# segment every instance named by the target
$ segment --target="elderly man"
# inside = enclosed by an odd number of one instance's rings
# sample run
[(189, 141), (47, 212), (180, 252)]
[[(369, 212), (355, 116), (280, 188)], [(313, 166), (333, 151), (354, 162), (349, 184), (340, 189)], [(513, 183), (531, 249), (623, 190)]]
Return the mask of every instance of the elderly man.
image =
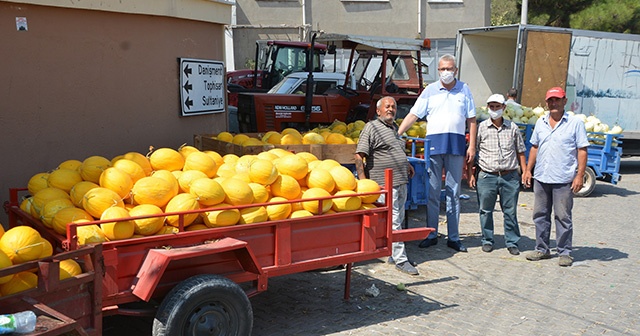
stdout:
[(581, 120), (565, 113), (565, 106), (567, 102), (565, 91), (559, 87), (553, 87), (547, 91), (546, 102), (550, 113), (538, 119), (530, 140), (532, 146), (530, 150), (527, 168), (522, 177), (523, 184), (527, 187), (531, 187), (533, 178), (534, 203), (533, 220), (536, 227), (536, 245), (535, 250), (526, 256), (526, 260), (535, 261), (551, 258), (550, 249), (551, 214), (553, 208), (556, 227), (556, 241), (559, 258), (559, 265), (564, 267), (571, 266), (573, 262), (571, 255), (572, 247), (573, 225), (572, 220), (573, 192), (579, 191), (583, 187), (587, 158), (587, 148), (589, 144), (585, 127)]
[[(413, 168), (409, 163), (404, 150), (406, 142), (398, 136), (395, 121), (397, 106), (395, 98), (386, 96), (377, 101), (377, 112), (378, 118), (367, 123), (360, 134), (359, 141), (356, 148), (355, 159), (356, 170), (359, 178), (369, 178), (381, 185), (385, 184), (384, 173), (385, 169), (393, 169), (392, 211), (393, 230), (401, 230), (405, 214), (405, 204), (407, 197), (407, 185), (414, 172)], [(419, 273), (414, 264), (408, 260), (404, 242), (393, 242), (392, 247), (392, 260), (396, 263), (396, 270), (412, 275), (418, 275)], [(384, 194), (378, 201), (384, 201)], [(366, 165), (362, 161), (366, 157)]]
[(478, 174), (473, 174), (473, 164), (468, 164), (468, 183), (471, 188), (477, 188), (477, 192), (482, 238), (482, 251), (491, 252), (494, 247), (494, 227), (493, 212), (498, 194), (500, 198), (500, 205), (503, 213), (505, 246), (511, 255), (519, 255), (518, 243), (520, 236), (519, 226), (517, 218), (517, 206), (521, 179), (518, 167), (523, 172), (526, 168), (525, 157), (524, 153), (526, 148), (518, 126), (509, 120), (505, 120), (502, 115), (506, 106), (504, 97), (499, 94), (492, 94), (487, 101), (488, 112), (491, 118), (479, 123), (476, 145)]
[[(403, 134), (416, 120), (426, 117), (428, 123), (426, 139), (430, 139), (429, 190), (429, 196), (427, 208), (427, 226), (436, 230), (418, 245), (424, 248), (437, 244), (437, 231), (439, 222), (440, 200), (443, 168), (445, 172), (445, 177), (447, 232), (448, 237), (447, 246), (459, 252), (467, 252), (467, 248), (462, 243), (459, 236), (460, 198), (460, 187), (463, 170), (468, 162), (472, 162), (475, 156), (476, 126), (475, 107), (470, 89), (466, 84), (456, 79), (457, 69), (454, 56), (446, 54), (440, 57), (438, 65), (440, 80), (436, 83), (430, 84), (421, 94), (412, 108), (399, 127), (398, 133)], [(465, 134), (467, 127), (469, 132), (469, 147), (466, 148)]]

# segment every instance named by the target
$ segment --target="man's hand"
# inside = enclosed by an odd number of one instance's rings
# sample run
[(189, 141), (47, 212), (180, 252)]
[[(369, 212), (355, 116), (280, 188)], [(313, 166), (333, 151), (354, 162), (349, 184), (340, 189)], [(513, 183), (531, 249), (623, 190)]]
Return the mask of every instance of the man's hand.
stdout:
[(413, 178), (414, 174), (415, 176), (415, 171), (413, 167), (409, 162), (408, 165), (408, 175), (409, 179)]
[(579, 192), (582, 188), (584, 183), (584, 175), (577, 174), (575, 178), (573, 179), (571, 187), (573, 192), (575, 193)]
[(475, 159), (476, 150), (475, 147), (469, 146), (466, 153), (466, 163), (469, 164), (473, 163)]
[(477, 185), (477, 183), (475, 175), (471, 174), (472, 175), (468, 175), (467, 180), (468, 180), (468, 184), (471, 189), (475, 189)]
[(531, 188), (532, 174), (527, 170), (525, 170), (522, 175), (521, 177), (522, 181), (522, 185), (526, 188)]

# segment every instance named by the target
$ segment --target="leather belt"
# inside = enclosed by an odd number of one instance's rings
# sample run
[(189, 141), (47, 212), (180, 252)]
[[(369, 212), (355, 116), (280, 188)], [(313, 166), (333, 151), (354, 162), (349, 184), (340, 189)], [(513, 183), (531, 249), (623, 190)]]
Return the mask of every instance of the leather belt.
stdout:
[(509, 174), (515, 171), (514, 169), (510, 170), (505, 170), (493, 172), (483, 171), (484, 172), (491, 175), (502, 176)]

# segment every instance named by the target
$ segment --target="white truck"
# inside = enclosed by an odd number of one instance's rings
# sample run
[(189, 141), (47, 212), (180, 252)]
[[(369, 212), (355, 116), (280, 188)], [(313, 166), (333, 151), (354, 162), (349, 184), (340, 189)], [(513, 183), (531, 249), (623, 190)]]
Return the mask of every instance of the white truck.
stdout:
[(486, 98), (493, 93), (504, 93), (511, 87), (518, 89), (520, 104), (533, 107), (544, 106), (545, 91), (557, 85), (566, 89), (568, 101), (566, 109), (589, 116), (594, 115), (608, 125), (620, 125), (623, 129), (623, 155), (640, 155), (640, 116), (638, 109), (640, 105), (640, 35), (601, 32), (530, 25), (509, 25), (463, 29), (459, 30), (456, 49), (460, 79), (469, 85), (477, 106), (484, 106)]

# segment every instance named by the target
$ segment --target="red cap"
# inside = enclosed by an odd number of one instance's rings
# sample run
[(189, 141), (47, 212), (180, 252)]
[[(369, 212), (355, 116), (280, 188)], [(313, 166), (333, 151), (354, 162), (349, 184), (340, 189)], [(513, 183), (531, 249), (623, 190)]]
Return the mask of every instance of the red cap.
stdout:
[(565, 98), (566, 96), (566, 94), (564, 90), (560, 87), (553, 87), (547, 91), (545, 100), (547, 100), (550, 98)]

